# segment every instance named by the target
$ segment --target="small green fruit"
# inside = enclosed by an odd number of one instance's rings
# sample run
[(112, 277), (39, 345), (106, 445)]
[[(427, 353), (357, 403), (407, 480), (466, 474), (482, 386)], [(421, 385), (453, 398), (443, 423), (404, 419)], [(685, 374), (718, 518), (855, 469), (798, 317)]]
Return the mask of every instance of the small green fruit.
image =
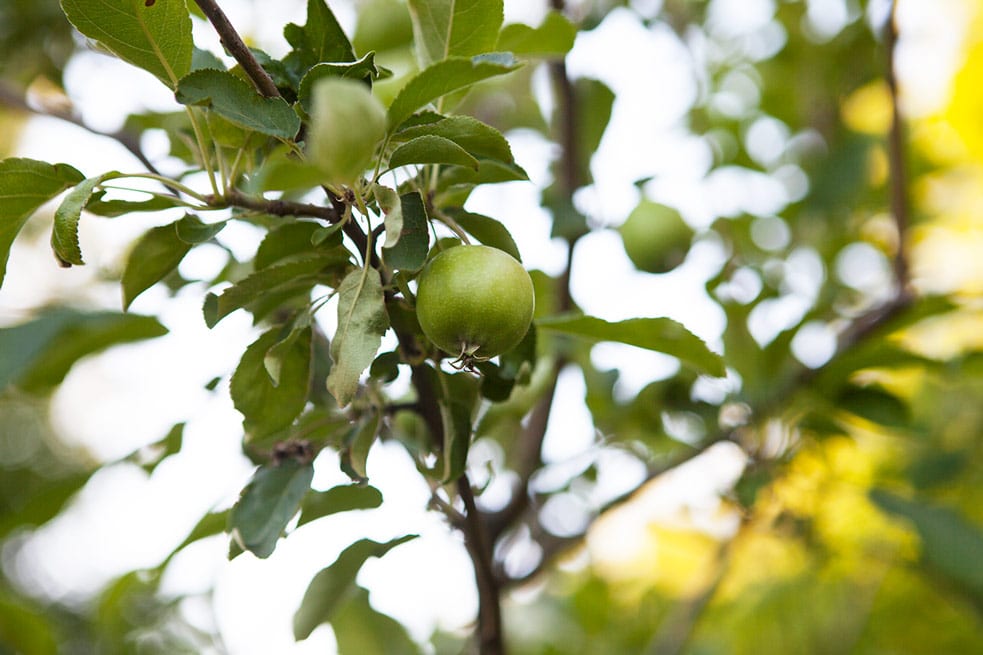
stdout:
[(693, 231), (682, 219), (678, 212), (670, 207), (644, 199), (631, 213), (619, 229), (627, 255), (638, 269), (651, 273), (666, 273), (682, 263), (690, 247)]
[(534, 308), (534, 290), (530, 276), (518, 261), (503, 251), (485, 246), (460, 245), (446, 250), (432, 259), (419, 276), (416, 307), (419, 323), (426, 336), (442, 350), (458, 357), (458, 362), (465, 368), (514, 348), (523, 338), (531, 325)]
[(307, 144), (310, 160), (321, 169), (328, 184), (351, 185), (362, 176), (370, 164), (378, 144), (384, 138), (387, 126), (386, 111), (382, 104), (362, 82), (342, 78), (325, 78), (315, 83), (312, 94), (311, 124)]

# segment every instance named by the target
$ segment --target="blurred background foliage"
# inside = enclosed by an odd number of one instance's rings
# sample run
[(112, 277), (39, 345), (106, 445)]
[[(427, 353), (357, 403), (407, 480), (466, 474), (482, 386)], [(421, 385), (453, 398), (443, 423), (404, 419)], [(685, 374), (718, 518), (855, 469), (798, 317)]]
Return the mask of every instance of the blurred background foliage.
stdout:
[[(618, 395), (618, 371), (596, 367), (587, 347), (570, 346), (568, 359), (582, 368), (588, 406), (605, 447), (630, 453), (654, 472), (712, 450), (746, 457), (747, 465), (710, 504), (655, 517), (642, 509), (668, 478), (700, 471), (685, 465), (653, 480), (632, 498), (609, 510), (592, 495), (597, 463), (584, 466), (565, 482), (541, 491), (540, 519), (513, 536), (515, 545), (538, 543), (541, 551), (515, 566), (516, 589), (505, 605), (511, 652), (518, 655), (612, 653), (773, 654), (796, 653), (983, 653), (983, 318), (979, 298), (983, 283), (983, 11), (971, 0), (961, 3), (972, 24), (944, 107), (910, 115), (906, 126), (911, 228), (905, 244), (917, 299), (862, 339), (837, 351), (835, 334), (897, 292), (891, 269), (901, 243), (889, 212), (889, 156), (886, 141), (892, 115), (881, 26), (888, 3), (789, 1), (771, 3), (772, 15), (751, 33), (728, 29), (723, 1), (573, 2), (569, 14), (591, 31), (617, 8), (630, 11), (650, 30), (671, 29), (691, 54), (699, 91), (681, 129), (706, 143), (713, 156), (708, 176), (725, 172), (740, 186), (766, 179), (780, 189), (778, 205), (756, 213), (754, 198), (736, 198), (693, 238), (723, 249), (727, 260), (705, 287), (727, 317), (722, 346), (731, 372), (726, 389), (709, 389), (686, 371), (651, 383), (633, 398)], [(188, 621), (180, 599), (155, 594), (160, 572), (132, 572), (90, 598), (50, 598), (18, 574), (9, 555), (32, 529), (60, 515), (103, 463), (63, 446), (48, 424), (47, 385), (28, 393), (13, 384), (0, 397), (0, 653), (163, 653), (223, 651), (218, 636)], [(0, 3), (0, 81), (7, 93), (58, 87), (77, 42), (53, 0), (11, 1)], [(531, 129), (551, 140), (553, 119), (536, 100), (537, 64), (474, 90), (460, 108), (503, 130)], [(408, 12), (399, 0), (361, 1), (353, 40), (359, 54), (372, 49), (395, 76), (376, 88), (386, 98), (414, 65)], [(584, 153), (577, 163), (582, 186), (591, 181), (590, 158), (608, 124), (614, 95), (599, 81), (579, 80), (576, 87)], [(478, 436), (503, 440), (532, 403), (516, 397), (485, 415)], [(542, 203), (555, 216), (557, 233), (600, 228), (545, 188)], [(361, 599), (347, 610), (367, 634), (382, 625), (405, 642), (405, 633)], [(25, 113), (0, 113), (0, 152), (13, 153)], [(550, 515), (574, 511), (593, 524), (582, 541), (577, 530), (549, 532)], [(462, 643), (457, 635), (436, 634), (436, 653), (458, 653)], [(344, 636), (350, 652), (383, 652), (384, 645), (359, 645), (358, 630)], [(89, 351), (65, 354), (71, 364)]]

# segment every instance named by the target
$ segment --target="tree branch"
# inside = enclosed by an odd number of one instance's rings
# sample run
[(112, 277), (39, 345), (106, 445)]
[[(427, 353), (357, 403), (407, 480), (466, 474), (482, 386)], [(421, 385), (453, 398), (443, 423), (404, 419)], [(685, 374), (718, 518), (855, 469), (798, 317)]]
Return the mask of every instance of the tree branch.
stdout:
[(270, 75), (261, 66), (246, 45), (225, 14), (215, 0), (194, 0), (219, 35), (221, 43), (242, 67), (253, 83), (260, 94), (266, 97), (277, 97), (281, 95)]
[(470, 482), (465, 473), (457, 481), (458, 492), (465, 506), (465, 522), (463, 529), (465, 544), (473, 564), (479, 597), (478, 636), (480, 655), (505, 655), (500, 603), (501, 591), (498, 580), (494, 572), (492, 543), (486, 533), (484, 521), (476, 505)]
[(893, 0), (885, 25), (886, 77), (891, 99), (891, 122), (888, 138), (888, 150), (890, 206), (898, 234), (897, 250), (894, 260), (894, 272), (899, 291), (903, 293), (907, 288), (910, 276), (906, 236), (910, 222), (907, 192), (907, 174), (904, 150), (904, 127), (899, 105), (899, 92), (897, 79), (895, 54), (898, 36), (896, 20), (897, 1)]
[(301, 216), (319, 218), (332, 223), (337, 223), (344, 217), (336, 208), (278, 199), (268, 199), (247, 195), (235, 189), (230, 189), (224, 196), (207, 196), (210, 205), (217, 207), (228, 206), (254, 210), (277, 216)]

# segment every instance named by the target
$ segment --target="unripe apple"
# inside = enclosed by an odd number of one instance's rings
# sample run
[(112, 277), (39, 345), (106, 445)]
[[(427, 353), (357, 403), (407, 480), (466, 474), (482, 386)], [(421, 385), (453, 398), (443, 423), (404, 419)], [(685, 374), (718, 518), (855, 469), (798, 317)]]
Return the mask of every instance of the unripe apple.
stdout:
[(329, 77), (316, 82), (312, 91), (311, 123), (307, 142), (308, 158), (324, 172), (326, 183), (338, 185), (351, 185), (362, 176), (371, 163), (378, 144), (384, 138), (387, 126), (386, 109), (363, 82), (348, 79)]
[(650, 273), (666, 273), (682, 263), (689, 249), (693, 234), (692, 228), (684, 222), (676, 210), (661, 204), (644, 199), (631, 213), (619, 230), (627, 255), (638, 269)]
[(432, 259), (419, 275), (417, 297), (417, 317), (424, 334), (443, 351), (458, 357), (458, 363), (466, 368), (511, 349), (521, 341), (530, 327), (534, 310), (534, 289), (530, 276), (518, 261), (504, 251), (482, 245), (461, 245), (446, 250)]

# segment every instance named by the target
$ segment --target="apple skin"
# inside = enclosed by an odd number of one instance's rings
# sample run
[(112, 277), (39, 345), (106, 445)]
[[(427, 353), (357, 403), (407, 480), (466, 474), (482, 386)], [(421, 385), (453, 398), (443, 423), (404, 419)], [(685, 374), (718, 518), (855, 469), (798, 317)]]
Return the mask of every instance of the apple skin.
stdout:
[(473, 362), (486, 360), (513, 348), (523, 339), (531, 324), (535, 304), (532, 280), (520, 263), (504, 251), (481, 245), (460, 245), (444, 251), (429, 261), (419, 276), (416, 304), (418, 320), (425, 335), (442, 350), (459, 358), (466, 366)]
[(622, 238), (625, 250), (629, 258), (638, 269), (650, 273), (666, 273), (677, 267), (684, 259), (690, 247), (694, 232), (675, 209), (644, 199), (631, 213), (618, 230)]

